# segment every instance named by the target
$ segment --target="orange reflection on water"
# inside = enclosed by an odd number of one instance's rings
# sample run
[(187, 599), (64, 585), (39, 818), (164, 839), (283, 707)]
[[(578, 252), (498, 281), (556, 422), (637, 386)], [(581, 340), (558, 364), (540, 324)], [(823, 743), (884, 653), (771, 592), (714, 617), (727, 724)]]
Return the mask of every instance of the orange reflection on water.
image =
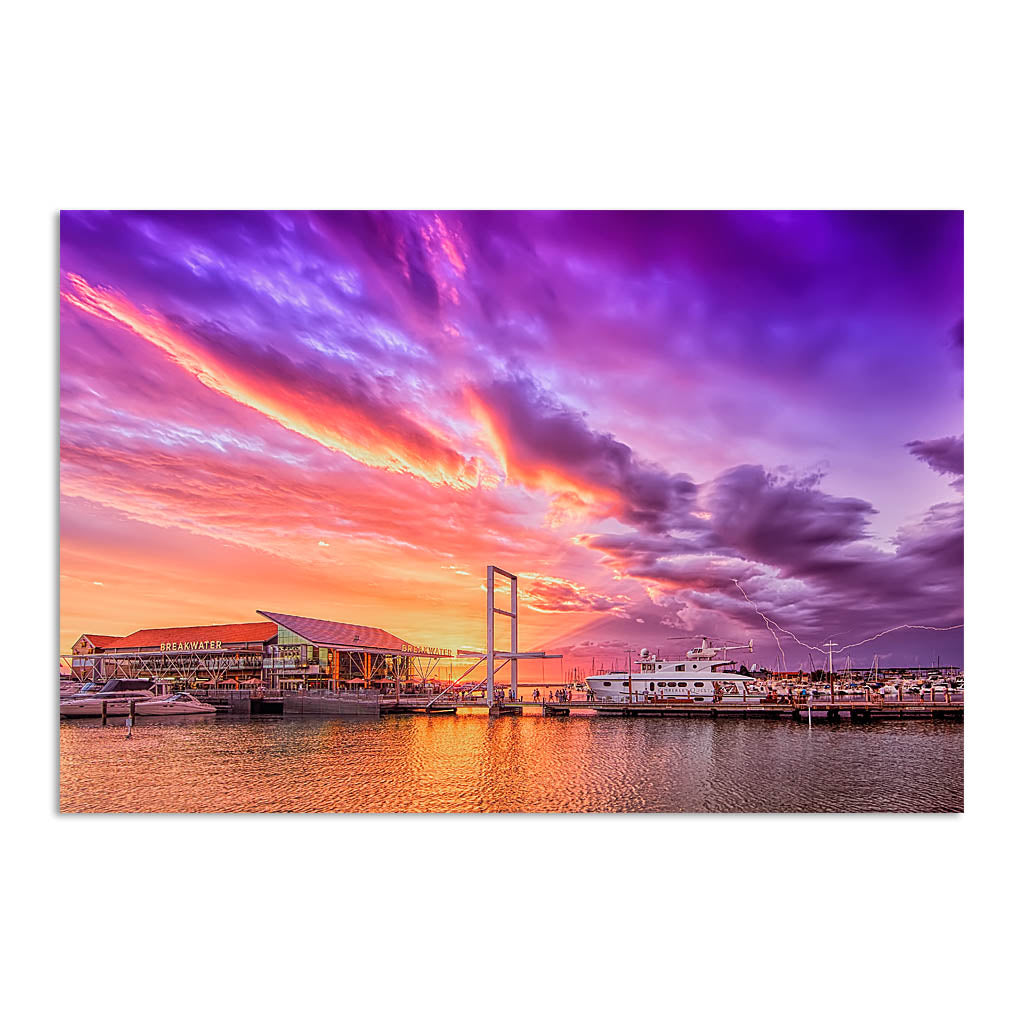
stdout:
[(798, 724), (759, 721), (631, 720), (584, 715), (552, 720), (538, 716), (490, 718), (484, 711), (437, 717), (414, 715), (377, 719), (241, 718), (137, 724), (130, 740), (122, 728), (81, 721), (61, 723), (60, 807), (62, 811), (523, 812), (593, 811), (961, 811), (963, 806), (963, 729), (960, 723), (893, 722), (869, 727), (823, 726), (810, 733)]

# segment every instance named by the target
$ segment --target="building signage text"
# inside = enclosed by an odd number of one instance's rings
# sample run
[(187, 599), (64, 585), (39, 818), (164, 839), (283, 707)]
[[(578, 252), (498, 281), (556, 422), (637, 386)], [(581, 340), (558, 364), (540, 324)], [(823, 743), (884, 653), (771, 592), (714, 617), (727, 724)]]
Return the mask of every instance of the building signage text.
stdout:
[(222, 648), (221, 641), (215, 640), (207, 641), (181, 642), (169, 642), (160, 644), (160, 651), (188, 651), (218, 649)]
[(445, 649), (433, 647), (413, 645), (409, 644), (402, 647), (402, 652), (411, 654), (441, 657), (451, 657), (453, 652), (449, 649)]

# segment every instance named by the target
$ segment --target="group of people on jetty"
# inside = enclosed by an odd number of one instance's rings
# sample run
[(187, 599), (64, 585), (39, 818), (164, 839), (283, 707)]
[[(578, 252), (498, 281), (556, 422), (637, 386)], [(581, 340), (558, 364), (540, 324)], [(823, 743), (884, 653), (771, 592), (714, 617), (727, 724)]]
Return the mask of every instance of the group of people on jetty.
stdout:
[[(557, 688), (552, 691), (547, 699), (552, 702), (565, 703), (572, 701), (572, 690), (568, 687), (563, 688)], [(518, 696), (503, 688), (495, 688), (495, 698), (502, 703), (507, 701), (514, 702), (527, 699), (522, 690)], [(540, 689), (535, 687), (531, 695), (533, 703), (540, 703), (545, 700)], [(585, 694), (581, 699), (589, 702), (595, 700), (595, 694), (587, 687)]]
[[(551, 694), (551, 699), (556, 702), (564, 703), (572, 701), (572, 691), (568, 688), (556, 688)], [(532, 695), (534, 703), (542, 700), (541, 690), (535, 688)], [(594, 693), (588, 687), (585, 692), (585, 701), (593, 701), (595, 697)]]
[[(572, 701), (572, 691), (568, 688), (558, 688), (553, 691), (552, 698), (557, 702), (568, 702)], [(588, 687), (585, 692), (585, 701), (593, 701), (595, 696), (592, 690)], [(534, 691), (535, 700), (540, 700), (540, 694), (538, 689)]]

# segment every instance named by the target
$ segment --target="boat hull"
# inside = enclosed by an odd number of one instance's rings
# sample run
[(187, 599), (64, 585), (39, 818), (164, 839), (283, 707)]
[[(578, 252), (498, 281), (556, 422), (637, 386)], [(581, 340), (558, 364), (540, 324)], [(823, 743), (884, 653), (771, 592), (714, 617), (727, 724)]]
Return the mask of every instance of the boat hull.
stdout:
[(152, 693), (144, 696), (103, 700), (89, 698), (67, 699), (60, 701), (60, 715), (67, 718), (90, 717), (101, 717), (103, 712), (103, 705), (107, 704), (107, 716), (126, 716), (129, 712), (129, 706), (132, 699), (136, 702), (136, 715), (143, 704), (153, 700)]
[[(148, 698), (135, 698), (135, 717), (177, 717), (216, 714), (216, 708), (208, 704), (179, 702)], [(63, 701), (60, 706), (60, 717), (65, 718), (97, 718), (103, 715), (103, 702), (107, 705), (106, 713), (108, 717), (127, 717), (130, 713), (130, 701), (126, 699), (110, 700), (105, 701), (89, 700)]]
[(175, 717), (216, 714), (218, 709), (210, 705), (200, 704), (196, 706), (188, 705), (173, 707), (169, 706), (158, 701), (141, 704), (136, 706), (136, 717)]

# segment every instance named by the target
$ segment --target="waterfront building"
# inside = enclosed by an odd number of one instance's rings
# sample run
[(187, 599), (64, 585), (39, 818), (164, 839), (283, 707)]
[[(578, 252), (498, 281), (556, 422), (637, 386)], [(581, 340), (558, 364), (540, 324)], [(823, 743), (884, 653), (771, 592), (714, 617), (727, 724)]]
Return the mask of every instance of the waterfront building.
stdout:
[(384, 681), (428, 680), (442, 660), (452, 658), (452, 650), (412, 644), (382, 628), (258, 610), (263, 619), (256, 622), (141, 629), (123, 637), (86, 633), (73, 645), (71, 656), (62, 659), (75, 681), (86, 682), (115, 678), (163, 681), (178, 688), (249, 688), (261, 685), (272, 689), (346, 689), (371, 686)]
[(116, 642), (122, 639), (121, 637), (91, 633), (82, 635), (72, 647), (72, 655), (68, 666), (62, 665), (62, 676), (88, 681), (94, 678), (96, 667), (95, 661), (92, 656), (110, 647)]

